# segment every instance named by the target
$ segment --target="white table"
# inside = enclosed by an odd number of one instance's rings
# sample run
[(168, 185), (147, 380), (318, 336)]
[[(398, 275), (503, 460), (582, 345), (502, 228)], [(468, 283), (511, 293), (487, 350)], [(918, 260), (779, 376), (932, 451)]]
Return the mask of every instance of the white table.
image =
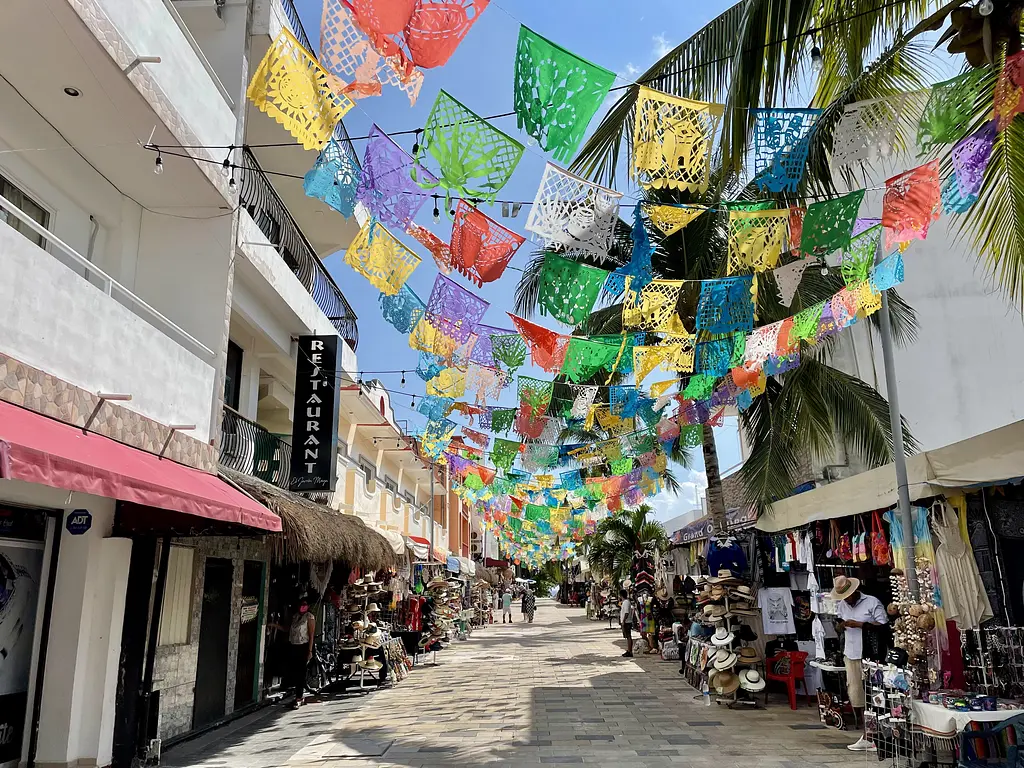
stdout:
[(947, 709), (943, 706), (914, 700), (913, 703), (914, 729), (919, 730), (929, 735), (948, 738), (956, 736), (970, 721), (992, 723), (998, 723), (1011, 717), (1024, 713), (1022, 709), (987, 711), (958, 711)]

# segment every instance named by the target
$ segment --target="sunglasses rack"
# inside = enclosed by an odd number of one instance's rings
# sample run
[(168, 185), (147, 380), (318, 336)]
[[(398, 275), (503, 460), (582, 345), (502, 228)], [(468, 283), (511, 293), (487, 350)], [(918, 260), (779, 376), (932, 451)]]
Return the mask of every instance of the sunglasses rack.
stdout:
[(985, 627), (961, 631), (961, 642), (967, 688), (972, 691), (1002, 698), (1018, 699), (1024, 697), (1024, 627)]

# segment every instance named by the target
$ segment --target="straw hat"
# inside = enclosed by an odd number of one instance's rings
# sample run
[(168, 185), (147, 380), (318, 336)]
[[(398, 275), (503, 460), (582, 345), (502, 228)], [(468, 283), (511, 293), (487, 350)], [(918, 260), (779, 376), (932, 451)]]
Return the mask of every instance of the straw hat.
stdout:
[(738, 584), (740, 583), (739, 579), (735, 577), (731, 571), (727, 569), (722, 569), (718, 571), (717, 576), (708, 578), (707, 581), (712, 584), (716, 585), (723, 584)]
[(711, 600), (720, 600), (726, 597), (728, 593), (725, 587), (720, 585), (716, 585), (710, 588), (709, 596)]
[(755, 664), (760, 662), (760, 656), (755, 648), (747, 646), (745, 646), (738, 649), (738, 663), (743, 664)]
[(725, 626), (719, 626), (710, 640), (711, 643), (716, 646), (726, 646), (731, 644), (735, 638), (733, 634)]
[(357, 664), (364, 669), (374, 671), (379, 671), (384, 665), (377, 659), (372, 658), (362, 660)]
[(741, 616), (756, 616), (758, 612), (756, 608), (748, 604), (740, 605), (730, 606), (730, 610), (734, 615)]
[(727, 695), (735, 692), (740, 684), (739, 676), (730, 671), (718, 671), (709, 678), (709, 686), (714, 688), (719, 695)]
[(755, 692), (763, 690), (766, 685), (765, 679), (761, 676), (757, 670), (751, 669), (745, 669), (740, 671), (739, 676), (739, 685), (745, 690)]
[(833, 600), (838, 601), (846, 599), (859, 589), (861, 583), (860, 580), (854, 577), (847, 577), (844, 575), (838, 575), (834, 581), (834, 586), (829, 596)]
[(736, 665), (738, 658), (736, 653), (729, 651), (725, 655), (717, 654), (714, 663), (715, 669), (721, 671), (731, 669)]
[(376, 612), (380, 612), (381, 610), (379, 606), (376, 602), (371, 602), (367, 607), (365, 611), (368, 614)]
[(725, 606), (715, 605), (704, 605), (703, 612), (705, 618), (712, 619), (720, 619), (725, 615), (726, 611)]
[(753, 596), (753, 592), (750, 586), (741, 584), (730, 589), (730, 596), (737, 599), (750, 600)]

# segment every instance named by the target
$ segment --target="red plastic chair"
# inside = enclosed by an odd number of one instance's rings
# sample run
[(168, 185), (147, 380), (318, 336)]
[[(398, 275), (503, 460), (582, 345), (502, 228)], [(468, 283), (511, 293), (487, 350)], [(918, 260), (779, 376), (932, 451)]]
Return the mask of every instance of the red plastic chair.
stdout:
[[(806, 652), (782, 651), (766, 660), (766, 680), (784, 682), (787, 687), (791, 709), (797, 710), (797, 699), (796, 686), (797, 682), (802, 684), (809, 705), (814, 706), (815, 702), (812, 698), (804, 678), (805, 670), (805, 662), (808, 655)], [(788, 661), (788, 673), (777, 672), (776, 669), (780, 667), (780, 662)]]

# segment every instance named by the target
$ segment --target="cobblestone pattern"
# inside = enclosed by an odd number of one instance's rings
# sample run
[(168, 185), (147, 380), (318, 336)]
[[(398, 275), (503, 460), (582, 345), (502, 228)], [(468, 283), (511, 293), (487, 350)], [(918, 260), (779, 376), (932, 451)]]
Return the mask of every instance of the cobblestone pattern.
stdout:
[[(62, 380), (48, 373), (0, 353), (0, 399), (81, 428), (100, 402), (96, 395)], [(131, 446), (158, 455), (168, 435), (168, 427), (108, 400), (103, 403), (97, 415), (90, 424), (90, 430)], [(216, 472), (217, 456), (213, 447), (181, 432), (175, 432), (168, 445), (164, 455), (173, 461), (208, 472)]]
[(493, 625), (475, 631), (469, 640), (437, 654), (438, 666), (420, 665), (399, 686), (363, 697), (335, 694), (293, 712), (278, 704), (235, 724), (163, 754), (164, 768), (283, 768), (341, 766), (348, 768), (440, 768), (454, 766), (604, 766), (622, 768), (685, 766), (696, 768), (826, 768), (879, 765), (875, 755), (851, 753), (845, 748), (857, 736), (819, 726), (816, 707), (790, 710), (781, 690), (771, 695), (767, 710), (737, 711), (722, 705), (705, 706), (700, 695), (679, 676), (679, 662), (664, 662), (654, 656), (623, 659), (619, 628), (585, 620), (582, 610), (558, 606), (541, 600), (535, 624)]
[[(188, 643), (163, 646), (158, 647), (154, 667), (154, 688), (160, 691), (159, 738), (166, 739), (186, 733), (192, 729), (204, 587), (206, 559), (211, 557), (229, 559), (233, 566), (233, 577), (225, 701), (225, 713), (233, 712), (238, 654), (238, 636), (244, 566), (246, 560), (268, 562), (268, 545), (253, 540), (227, 537), (174, 539), (174, 544), (194, 548), (193, 572), (192, 609)], [(261, 626), (259, 634), (261, 642), (258, 658), (262, 659), (264, 633)], [(263, 664), (258, 667), (259, 686), (262, 690)], [(270, 573), (268, 567), (265, 571), (264, 594)]]

